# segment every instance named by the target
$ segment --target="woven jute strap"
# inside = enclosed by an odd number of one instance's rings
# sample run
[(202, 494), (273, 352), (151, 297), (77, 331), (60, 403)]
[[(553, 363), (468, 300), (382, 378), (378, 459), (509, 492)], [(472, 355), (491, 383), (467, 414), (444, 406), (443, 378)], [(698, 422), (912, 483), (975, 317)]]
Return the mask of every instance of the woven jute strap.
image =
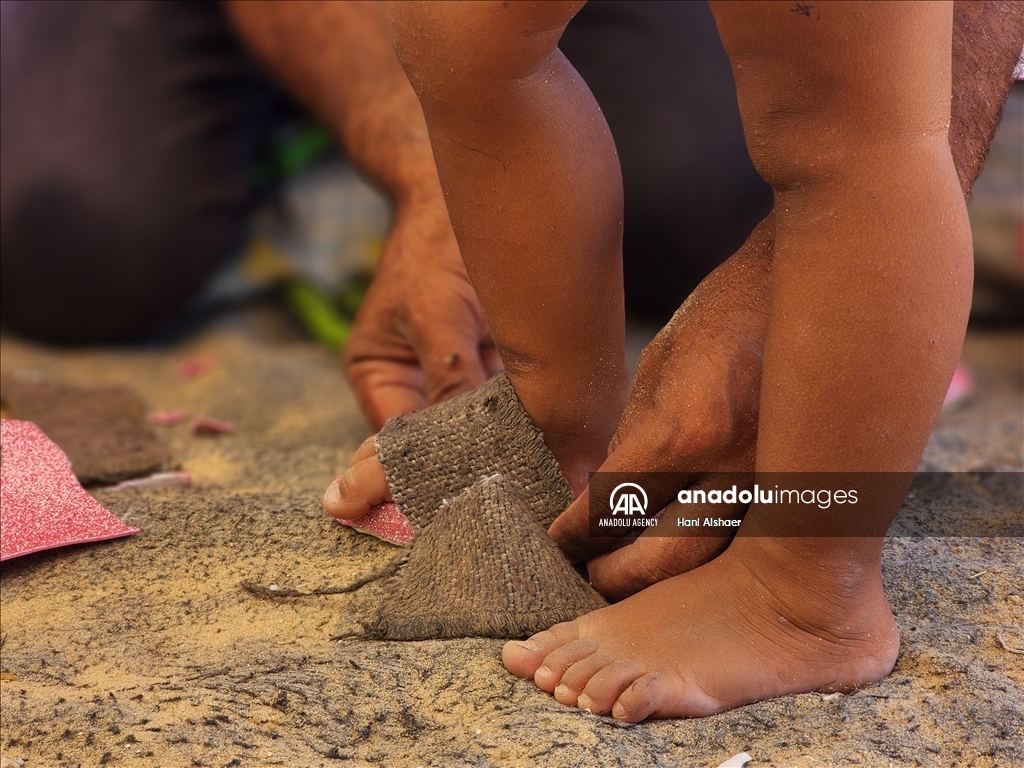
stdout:
[(376, 452), (385, 470), (389, 486), (398, 507), (418, 533), (427, 527), (438, 509), (481, 478), (496, 474), (504, 475), (518, 484), (528, 509), (545, 529), (573, 501), (573, 495), (543, 437), (521, 404), (507, 376), (500, 373), (478, 389), (421, 411), (399, 416), (388, 421), (376, 438)]
[(482, 478), (450, 502), (440, 505), (430, 525), (406, 547), (396, 573), (383, 583), (385, 596), (374, 619), (365, 624), (368, 636), (382, 639), (410, 640), (480, 636), (513, 638), (528, 636), (608, 604), (580, 577), (534, 518), (519, 483), (506, 476), (494, 475)]

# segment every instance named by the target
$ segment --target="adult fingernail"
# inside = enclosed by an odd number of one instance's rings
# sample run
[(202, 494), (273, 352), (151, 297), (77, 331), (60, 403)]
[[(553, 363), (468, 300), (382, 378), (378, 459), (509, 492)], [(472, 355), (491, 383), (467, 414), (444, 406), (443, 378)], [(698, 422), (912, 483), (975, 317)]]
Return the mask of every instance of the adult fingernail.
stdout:
[(339, 503), (341, 499), (339, 485), (339, 480), (336, 479), (328, 488), (324, 496), (324, 506), (334, 506)]

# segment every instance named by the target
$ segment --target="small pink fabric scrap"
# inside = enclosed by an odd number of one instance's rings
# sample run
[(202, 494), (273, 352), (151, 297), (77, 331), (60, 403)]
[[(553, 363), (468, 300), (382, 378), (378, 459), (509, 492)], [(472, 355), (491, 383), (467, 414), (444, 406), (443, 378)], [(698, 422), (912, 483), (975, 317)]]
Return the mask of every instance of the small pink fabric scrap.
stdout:
[(235, 425), (229, 422), (204, 416), (200, 416), (193, 421), (191, 427), (191, 433), (194, 435), (206, 435), (229, 434), (234, 433), (236, 429)]
[(967, 367), (962, 363), (958, 363), (955, 370), (945, 397), (943, 404), (943, 409), (948, 409), (960, 404), (967, 400), (975, 392), (975, 385), (973, 377)]
[(4, 419), (0, 423), (0, 444), (2, 448), (2, 463), (0, 467), (0, 561), (60, 546), (113, 539), (138, 533), (139, 529), (125, 525), (85, 491), (72, 472), (66, 455), (32, 422)]
[(341, 523), (394, 544), (404, 546), (415, 536), (415, 532), (405, 515), (401, 513), (394, 502), (384, 502), (371, 508), (369, 512), (361, 518), (354, 520), (340, 520)]
[(184, 410), (180, 409), (170, 409), (166, 410), (151, 411), (148, 415), (149, 422), (159, 426), (173, 426), (185, 420), (188, 416)]
[(216, 364), (215, 358), (211, 355), (204, 355), (184, 361), (178, 368), (178, 377), (184, 379), (191, 379), (212, 369)]

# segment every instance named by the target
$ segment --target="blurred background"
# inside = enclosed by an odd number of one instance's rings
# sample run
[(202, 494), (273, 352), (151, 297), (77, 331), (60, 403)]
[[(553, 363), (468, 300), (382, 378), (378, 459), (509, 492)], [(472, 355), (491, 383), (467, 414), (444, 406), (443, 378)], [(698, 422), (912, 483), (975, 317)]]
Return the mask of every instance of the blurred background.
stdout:
[[(342, 345), (389, 231), (392, 203), (360, 175), (335, 144), (331, 127), (317, 123), (258, 65), (217, 2), (27, 2), (3, 0), (0, 79), (0, 262), (3, 330), (55, 343), (153, 342), (178, 337), (219, 312), (252, 301), (285, 302), (304, 331), (334, 347)], [(771, 192), (753, 170), (744, 146), (729, 66), (706, 3), (591, 1), (569, 25), (560, 47), (591, 87), (609, 122), (622, 162), (625, 195), (624, 258), (631, 361), (703, 276), (734, 251), (771, 207)], [(1014, 87), (969, 209), (975, 242), (976, 278), (972, 322), (989, 325), (1024, 323), (1024, 82)]]

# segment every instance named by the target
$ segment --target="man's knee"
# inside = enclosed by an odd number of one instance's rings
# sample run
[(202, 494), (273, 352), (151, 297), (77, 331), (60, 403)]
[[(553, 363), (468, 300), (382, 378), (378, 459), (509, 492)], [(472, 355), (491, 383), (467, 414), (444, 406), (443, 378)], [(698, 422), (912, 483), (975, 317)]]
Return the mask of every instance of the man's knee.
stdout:
[(216, 267), (235, 229), (216, 216), (158, 205), (163, 196), (155, 193), (132, 201), (128, 195), (109, 200), (109, 188), (99, 190), (67, 178), (50, 177), (6, 191), (0, 241), (0, 288), (2, 321), (7, 328), (37, 338), (60, 343), (90, 343), (128, 341), (144, 337), (172, 319)]
[(952, 43), (952, 96), (949, 140), (952, 154), (964, 194), (968, 196), (975, 180), (980, 173), (1014, 79), (1013, 73), (1024, 46), (1024, 3), (998, 0), (957, 0), (954, 4), (954, 17)]
[(445, 100), (456, 94), (471, 99), (477, 93), (483, 93), (497, 81), (522, 79), (533, 75), (555, 48), (566, 25), (583, 5), (585, 0), (558, 0), (554, 2), (503, 2), (499, 0), (481, 2), (391, 2), (390, 9), (395, 49), (422, 101)]
[(155, 1), (134, 3), (17, 3), (5, 8), (0, 76), (3, 110), (0, 161), (0, 313), (6, 327), (54, 341), (110, 341), (141, 337), (172, 317), (243, 235), (240, 217), (250, 201), (252, 164), (261, 148), (267, 102), (266, 87), (233, 38), (216, 4), (166, 4)]
[(796, 188), (846, 172), (853, 164), (888, 154), (898, 158), (906, 146), (924, 143), (945, 148), (949, 117), (951, 3), (822, 4), (798, 9), (779, 3), (715, 3), (711, 4), (736, 77), (738, 97), (750, 154), (759, 172), (777, 191)]

